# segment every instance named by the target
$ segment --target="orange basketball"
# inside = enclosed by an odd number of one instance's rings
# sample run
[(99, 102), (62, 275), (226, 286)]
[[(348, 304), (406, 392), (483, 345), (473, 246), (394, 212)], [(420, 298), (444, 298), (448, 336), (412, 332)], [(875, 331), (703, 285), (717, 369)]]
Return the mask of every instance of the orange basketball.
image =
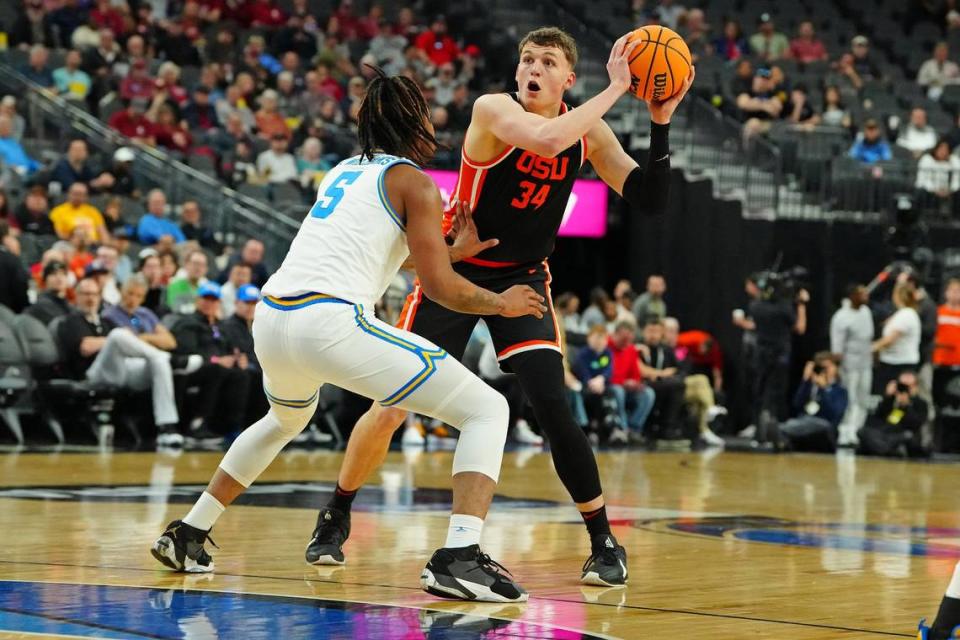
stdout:
[(649, 25), (638, 29), (629, 34), (628, 41), (640, 40), (641, 44), (631, 53), (629, 64), (631, 72), (631, 84), (630, 91), (640, 99), (649, 100), (664, 100), (673, 96), (681, 89), (691, 67), (691, 55), (688, 47), (683, 38), (671, 29), (655, 25)]

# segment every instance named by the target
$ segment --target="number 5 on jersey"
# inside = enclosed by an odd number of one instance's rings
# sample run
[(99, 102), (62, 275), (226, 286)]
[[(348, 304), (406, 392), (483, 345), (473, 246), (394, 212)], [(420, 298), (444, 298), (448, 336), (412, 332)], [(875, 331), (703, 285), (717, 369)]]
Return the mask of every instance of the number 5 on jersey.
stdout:
[(344, 195), (344, 189), (358, 179), (362, 174), (362, 172), (356, 171), (348, 171), (342, 173), (339, 177), (335, 179), (332, 185), (327, 188), (310, 210), (310, 216), (315, 218), (324, 219), (333, 213), (336, 207), (342, 199)]

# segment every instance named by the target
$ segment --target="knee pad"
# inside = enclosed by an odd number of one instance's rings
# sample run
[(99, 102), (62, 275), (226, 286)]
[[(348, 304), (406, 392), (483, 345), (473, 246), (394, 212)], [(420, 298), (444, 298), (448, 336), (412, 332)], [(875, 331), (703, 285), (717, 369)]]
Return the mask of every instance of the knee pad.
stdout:
[(457, 425), (461, 433), (457, 444), (452, 467), (453, 475), (465, 472), (475, 472), (483, 474), (498, 482), (504, 446), (508, 428), (509, 414), (509, 405), (503, 396), (485, 384), (478, 381), (478, 385), (471, 385), (468, 390), (454, 401), (463, 410), (461, 419)]
[(314, 414), (317, 405), (316, 401), (307, 407), (303, 408), (296, 408), (272, 404), (266, 417), (269, 427), (275, 430), (283, 437), (291, 439), (300, 433), (306, 426)]

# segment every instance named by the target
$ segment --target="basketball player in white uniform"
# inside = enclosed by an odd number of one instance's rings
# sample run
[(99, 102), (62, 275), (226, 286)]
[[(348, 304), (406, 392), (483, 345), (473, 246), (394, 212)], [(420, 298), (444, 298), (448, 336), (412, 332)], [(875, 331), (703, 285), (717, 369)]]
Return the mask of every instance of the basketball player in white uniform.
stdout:
[[(265, 469), (285, 445), (305, 427), (314, 413), (321, 384), (329, 383), (392, 406), (431, 416), (457, 427), (461, 433), (453, 461), (454, 510), (445, 545), (435, 553), (421, 575), (422, 588), (439, 596), (499, 602), (526, 601), (527, 593), (479, 549), (480, 532), (499, 475), (509, 413), (505, 399), (436, 345), (414, 334), (394, 328), (374, 317), (373, 307), (408, 256), (414, 259), (422, 286), (435, 301), (468, 314), (515, 316), (545, 313), (544, 299), (525, 284), (498, 294), (476, 286), (452, 271), (452, 252), (441, 235), (442, 202), (435, 184), (416, 166), (429, 160), (436, 146), (427, 106), (416, 84), (404, 77), (387, 78), (381, 74), (372, 81), (358, 117), (362, 155), (346, 160), (329, 172), (319, 187), (318, 198), (302, 224), (281, 267), (263, 287), (264, 298), (257, 307), (253, 327), (256, 353), (264, 373), (264, 388), (271, 405), (268, 414), (244, 431), (231, 446), (202, 496), (183, 519), (172, 522), (151, 549), (157, 560), (178, 571), (213, 572), (213, 563), (203, 546), (216, 519)], [(459, 211), (461, 229), (470, 228), (469, 211)], [(472, 238), (475, 251), (490, 245)]]

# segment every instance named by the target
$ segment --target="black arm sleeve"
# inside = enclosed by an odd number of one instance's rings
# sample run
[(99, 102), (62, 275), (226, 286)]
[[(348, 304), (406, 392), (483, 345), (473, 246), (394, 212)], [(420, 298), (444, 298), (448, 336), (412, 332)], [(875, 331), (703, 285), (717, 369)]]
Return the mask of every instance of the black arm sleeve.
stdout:
[(670, 188), (670, 177), (669, 124), (661, 124), (651, 123), (651, 141), (646, 168), (637, 167), (628, 176), (623, 187), (622, 196), (631, 206), (632, 210), (647, 215), (660, 215), (666, 213), (669, 204)]

